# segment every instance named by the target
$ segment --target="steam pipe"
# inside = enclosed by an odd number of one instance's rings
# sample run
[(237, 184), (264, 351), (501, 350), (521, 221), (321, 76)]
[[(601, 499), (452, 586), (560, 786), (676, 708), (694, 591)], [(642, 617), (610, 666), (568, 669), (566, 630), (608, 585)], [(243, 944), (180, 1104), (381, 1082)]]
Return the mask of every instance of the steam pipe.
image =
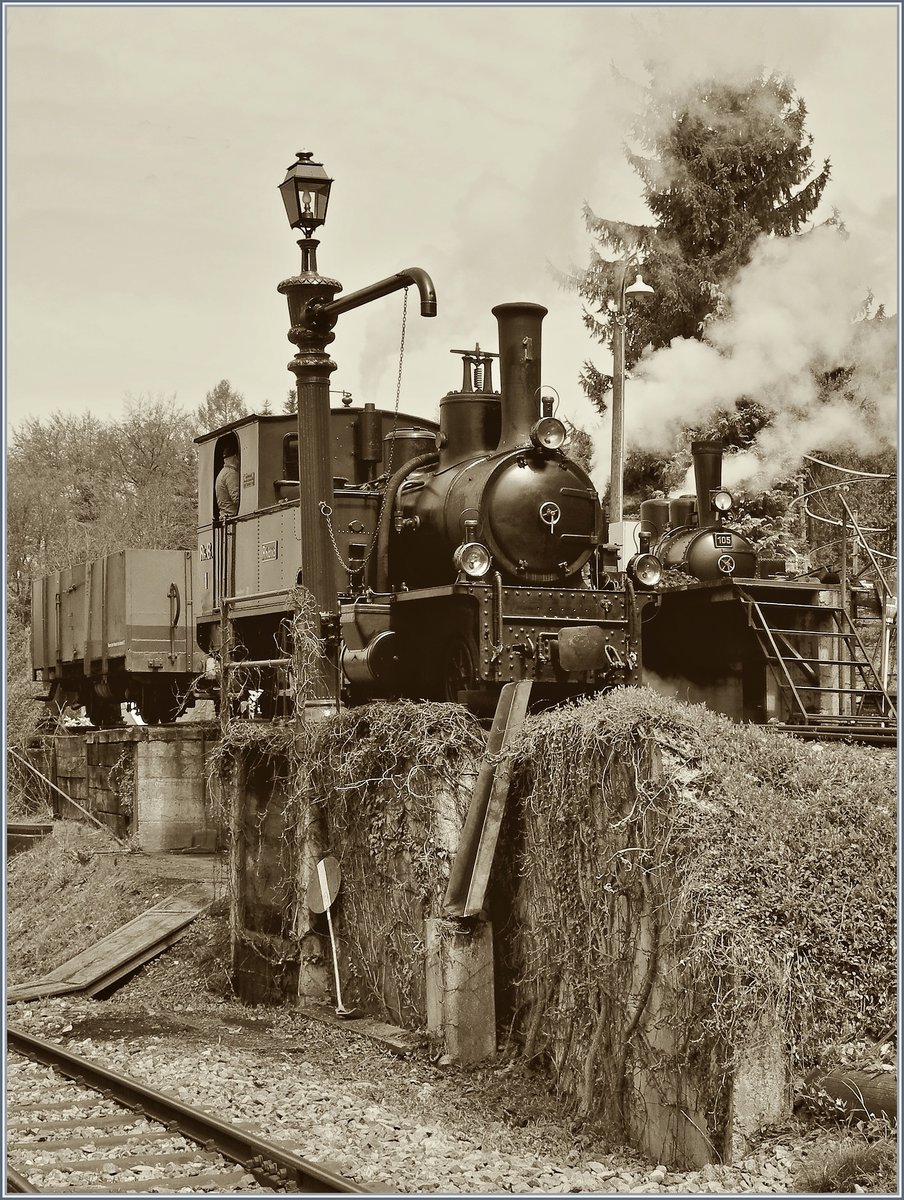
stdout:
[(324, 318), (333, 319), (346, 312), (414, 284), (417, 288), (420, 296), (421, 315), (425, 317), (435, 317), (437, 313), (436, 295), (433, 283), (427, 272), (418, 267), (411, 267), (375, 283), (326, 303), (317, 303), (310, 308), (313, 319), (318, 321)]

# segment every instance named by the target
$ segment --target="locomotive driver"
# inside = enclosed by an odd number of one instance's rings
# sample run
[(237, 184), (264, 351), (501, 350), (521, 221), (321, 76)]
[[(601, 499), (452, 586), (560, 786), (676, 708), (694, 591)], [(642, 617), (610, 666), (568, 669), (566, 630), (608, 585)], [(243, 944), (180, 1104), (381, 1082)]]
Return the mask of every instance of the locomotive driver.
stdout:
[(233, 517), (238, 513), (240, 492), (238, 447), (234, 444), (229, 447), (224, 457), (223, 465), (216, 478), (215, 485), (215, 493), (218, 510), (221, 517)]

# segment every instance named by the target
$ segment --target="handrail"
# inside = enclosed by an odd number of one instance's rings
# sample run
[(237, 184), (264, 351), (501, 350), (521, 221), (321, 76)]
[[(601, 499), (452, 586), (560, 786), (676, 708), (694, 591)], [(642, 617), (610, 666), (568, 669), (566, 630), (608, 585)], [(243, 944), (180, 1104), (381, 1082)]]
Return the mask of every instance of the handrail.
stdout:
[[(870, 559), (871, 564), (882, 587), (880, 619), (880, 653), (879, 676), (884, 691), (888, 681), (889, 653), (888, 622), (888, 601), (891, 594), (891, 588), (875, 557), (872, 548), (863, 536), (862, 531), (843, 494), (839, 492), (839, 498), (845, 514), (854, 531), (857, 543), (863, 547)], [(846, 540), (846, 522), (843, 523), (845, 530), (843, 535)]]
[[(839, 528), (844, 524), (841, 520), (833, 518), (824, 517), (814, 513), (810, 510), (808, 505), (804, 504), (804, 511), (807, 516), (819, 522), (831, 525)], [(861, 532), (885, 533), (889, 531), (887, 526), (885, 527), (861, 527)]]
[(855, 532), (858, 541), (866, 551), (882, 583), (884, 592), (883, 603), (888, 597), (891, 591), (890, 586), (876, 560), (871, 547), (862, 535), (865, 530), (861, 529), (855, 517), (847, 503), (843, 495), (839, 494), (839, 499), (846, 513)]
[[(837, 490), (860, 483), (867, 483), (874, 480), (871, 478), (858, 478), (825, 485), (801, 493), (790, 501), (787, 507), (790, 508), (795, 504), (817, 494), (827, 491)], [(891, 478), (882, 476), (881, 478)]]
[(893, 475), (867, 472), (845, 467), (841, 467), (836, 464), (831, 464), (807, 454), (802, 454), (803, 458), (822, 466), (842, 472), (859, 476), (883, 480), (889, 480), (893, 478)]

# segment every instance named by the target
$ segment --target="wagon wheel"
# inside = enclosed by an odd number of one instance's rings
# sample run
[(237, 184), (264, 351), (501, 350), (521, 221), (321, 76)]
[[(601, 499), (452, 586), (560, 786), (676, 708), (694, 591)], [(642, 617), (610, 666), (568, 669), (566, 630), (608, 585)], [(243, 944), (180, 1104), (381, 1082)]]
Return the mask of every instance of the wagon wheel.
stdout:
[(166, 724), (174, 722), (181, 709), (180, 701), (168, 687), (157, 687), (147, 688), (143, 691), (139, 707), (139, 711), (143, 720), (148, 725)]
[(475, 637), (471, 634), (456, 633), (451, 636), (445, 645), (441, 662), (440, 690), (442, 699), (448, 702), (460, 702), (460, 693), (476, 690), (479, 682), (478, 669), (478, 652)]
[(89, 697), (84, 704), (85, 711), (92, 725), (98, 728), (105, 728), (116, 727), (122, 724), (122, 715), (120, 703), (113, 701), (96, 697)]

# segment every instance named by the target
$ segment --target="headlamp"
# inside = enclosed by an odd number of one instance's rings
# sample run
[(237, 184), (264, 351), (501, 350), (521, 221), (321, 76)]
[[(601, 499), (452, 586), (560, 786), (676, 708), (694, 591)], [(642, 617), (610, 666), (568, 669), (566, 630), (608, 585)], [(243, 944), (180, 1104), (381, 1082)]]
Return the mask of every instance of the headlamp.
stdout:
[(654, 587), (661, 581), (663, 570), (662, 564), (657, 556), (649, 553), (642, 553), (634, 556), (627, 565), (627, 573), (640, 585), (646, 587)]
[(532, 443), (539, 448), (551, 450), (559, 449), (566, 440), (567, 433), (564, 423), (556, 417), (546, 416), (537, 421), (532, 427), (530, 435)]
[(464, 543), (455, 550), (453, 557), (453, 561), (457, 570), (462, 572), (470, 578), (480, 578), (487, 574), (491, 565), (491, 557), (487, 548), (480, 543), (472, 541)]
[(715, 510), (720, 513), (727, 513), (733, 507), (733, 497), (728, 491), (722, 490), (718, 490), (712, 494), (712, 504)]

